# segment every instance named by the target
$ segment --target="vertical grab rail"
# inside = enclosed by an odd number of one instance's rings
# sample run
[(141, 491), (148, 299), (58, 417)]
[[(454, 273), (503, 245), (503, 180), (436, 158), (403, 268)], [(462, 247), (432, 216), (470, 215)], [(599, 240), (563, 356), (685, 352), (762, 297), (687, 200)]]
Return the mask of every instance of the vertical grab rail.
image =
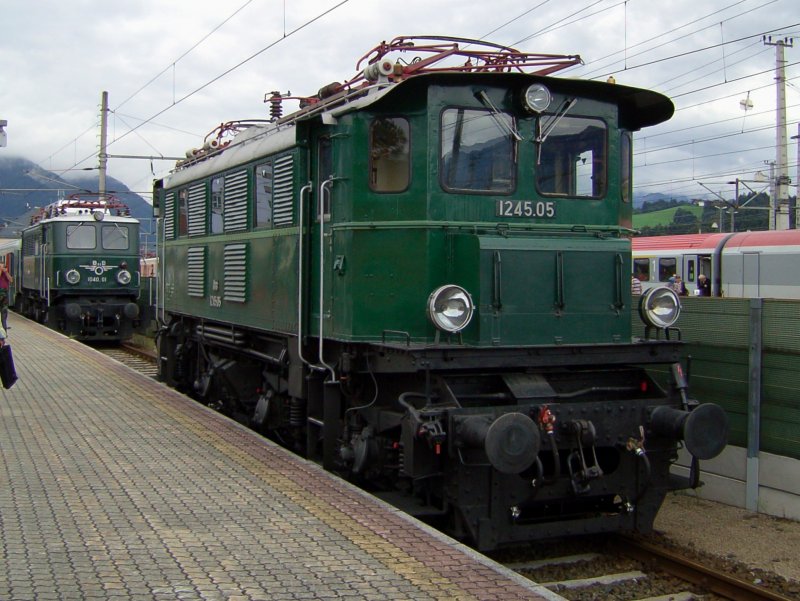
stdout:
[(555, 304), (558, 313), (559, 312), (564, 309), (565, 305), (564, 277), (564, 260), (563, 253), (560, 251), (556, 253), (556, 300)]
[(309, 196), (313, 186), (310, 181), (301, 188), (299, 198), (299, 232), (298, 255), (298, 279), (297, 302), (298, 311), (297, 316), (298, 321), (297, 332), (297, 344), (298, 356), (302, 363), (306, 364), (313, 369), (323, 369), (318, 366), (311, 364), (303, 355), (303, 336), (304, 296), (303, 292), (304, 276), (304, 255), (305, 251), (304, 242), (305, 237), (304, 230), (304, 196)]
[(318, 209), (319, 213), (319, 306), (318, 347), (319, 361), (322, 366), (330, 373), (331, 381), (336, 381), (336, 374), (334, 369), (325, 362), (323, 353), (324, 343), (323, 333), (324, 311), (324, 231), (326, 193), (330, 199), (330, 191), (335, 177), (331, 176), (321, 183), (319, 189)]

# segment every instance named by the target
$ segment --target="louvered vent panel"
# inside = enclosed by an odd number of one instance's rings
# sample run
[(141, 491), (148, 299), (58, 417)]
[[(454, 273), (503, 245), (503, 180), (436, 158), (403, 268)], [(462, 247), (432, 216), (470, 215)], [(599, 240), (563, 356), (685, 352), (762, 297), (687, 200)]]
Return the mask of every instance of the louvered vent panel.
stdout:
[(175, 239), (175, 220), (176, 198), (176, 193), (174, 192), (167, 195), (165, 201), (165, 211), (164, 224), (165, 238), (169, 240)]
[(225, 232), (246, 231), (248, 226), (247, 213), (248, 206), (247, 189), (247, 171), (241, 171), (230, 174), (225, 177), (225, 191), (224, 228)]
[(206, 234), (206, 194), (205, 183), (193, 185), (189, 190), (188, 201), (188, 232), (189, 236), (201, 236)]
[(206, 251), (205, 247), (190, 247), (187, 252), (187, 291), (189, 296), (196, 297), (203, 297), (205, 289), (205, 263)]
[(247, 299), (247, 244), (242, 243), (226, 245), (224, 251), (224, 299), (228, 301), (244, 303)]
[(292, 225), (293, 221), (293, 157), (290, 155), (277, 158), (274, 164), (273, 205), (273, 222), (275, 227)]

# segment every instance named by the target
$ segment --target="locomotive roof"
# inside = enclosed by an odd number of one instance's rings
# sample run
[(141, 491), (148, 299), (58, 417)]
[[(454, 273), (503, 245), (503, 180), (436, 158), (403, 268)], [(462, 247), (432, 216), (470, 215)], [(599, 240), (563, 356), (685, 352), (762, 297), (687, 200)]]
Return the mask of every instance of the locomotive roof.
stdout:
[(127, 206), (114, 197), (96, 194), (75, 194), (67, 198), (59, 200), (39, 210), (38, 214), (34, 215), (31, 220), (31, 226), (44, 222), (63, 221), (71, 221), (80, 222), (88, 219), (118, 223), (138, 223), (137, 219), (130, 216), (130, 211)]
[[(271, 120), (225, 122), (206, 137), (203, 148), (188, 150), (186, 159), (178, 162), (172, 174), (163, 180), (166, 187), (184, 184), (292, 146), (295, 142), (295, 126), (298, 122), (318, 119), (325, 123), (334, 122), (339, 115), (375, 104), (385, 98), (421, 85), (485, 82), (493, 84), (516, 85), (541, 81), (562, 93), (579, 95), (612, 102), (619, 106), (619, 126), (632, 131), (670, 119), (674, 111), (673, 103), (666, 97), (653, 91), (598, 81), (552, 78), (552, 74), (583, 62), (580, 56), (524, 52), (488, 41), (448, 36), (397, 36), (388, 42), (382, 41), (358, 60), (355, 75), (343, 83), (334, 82), (322, 87), (316, 95), (307, 97), (285, 96), (276, 91), (264, 99), (270, 106)], [(300, 100), (300, 110), (281, 118), (281, 102), (288, 97)], [(223, 136), (236, 131), (234, 139), (223, 141)]]

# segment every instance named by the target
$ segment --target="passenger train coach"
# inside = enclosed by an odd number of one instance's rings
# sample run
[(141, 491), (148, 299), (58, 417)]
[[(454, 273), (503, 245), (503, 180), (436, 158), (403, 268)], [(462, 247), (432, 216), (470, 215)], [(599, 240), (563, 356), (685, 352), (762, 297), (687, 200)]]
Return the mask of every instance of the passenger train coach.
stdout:
[(632, 239), (633, 273), (642, 283), (644, 291), (667, 283), (675, 273), (681, 276), (690, 295), (697, 295), (697, 280), (701, 273), (711, 280), (711, 296), (754, 298), (800, 299), (800, 231), (796, 230), (769, 231), (642, 237)]

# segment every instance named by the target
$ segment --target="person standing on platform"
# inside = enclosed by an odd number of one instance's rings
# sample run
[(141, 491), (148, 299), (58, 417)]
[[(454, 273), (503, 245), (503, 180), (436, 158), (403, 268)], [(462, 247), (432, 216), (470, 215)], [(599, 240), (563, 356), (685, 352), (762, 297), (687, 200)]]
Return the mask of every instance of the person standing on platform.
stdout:
[(711, 297), (710, 282), (706, 275), (700, 274), (698, 277), (698, 283), (697, 288), (698, 292), (698, 296), (702, 296)]
[(10, 288), (11, 283), (13, 283), (13, 278), (4, 263), (0, 263), (0, 319), (4, 333), (8, 331), (7, 321), (9, 300)]

